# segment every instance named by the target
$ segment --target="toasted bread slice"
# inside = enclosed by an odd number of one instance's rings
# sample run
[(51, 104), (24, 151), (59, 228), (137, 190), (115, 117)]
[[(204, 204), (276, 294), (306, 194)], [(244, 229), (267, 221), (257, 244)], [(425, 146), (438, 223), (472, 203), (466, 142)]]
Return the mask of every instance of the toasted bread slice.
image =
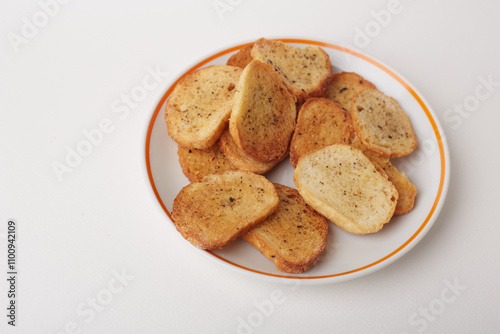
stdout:
[(292, 138), (290, 146), (290, 159), (293, 166), (295, 167), (300, 157), (307, 153), (332, 144), (344, 143), (349, 144), (355, 133), (350, 116), (340, 105), (330, 100), (323, 98), (310, 98), (304, 104), (299, 111), (295, 131)]
[(359, 150), (344, 144), (334, 144), (308, 154), (299, 159), (293, 178), (299, 192), (306, 202), (316, 210), (338, 226), (346, 231), (357, 234), (373, 233), (379, 231), (392, 217), (397, 203), (398, 193), (393, 184), (387, 180), (387, 176), (380, 174), (373, 163)]
[(254, 44), (250, 44), (243, 47), (236, 53), (231, 56), (228, 60), (226, 64), (232, 66), (240, 67), (240, 68), (244, 69), (253, 59), (251, 55), (251, 50)]
[(402, 215), (408, 213), (413, 209), (417, 190), (415, 186), (410, 182), (404, 171), (400, 172), (391, 162), (389, 158), (383, 157), (376, 153), (370, 150), (361, 142), (356, 135), (352, 141), (351, 145), (361, 150), (374, 164), (382, 169), (388, 175), (388, 180), (392, 182), (398, 192), (398, 199), (395, 210), (394, 215)]
[(394, 215), (401, 215), (405, 214), (409, 212), (413, 209), (417, 193), (417, 189), (414, 184), (410, 182), (404, 171), (401, 172), (389, 161), (386, 165), (381, 165), (384, 170), (395, 187), (398, 192), (398, 199)]
[(319, 214), (304, 202), (297, 190), (278, 184), (274, 184), (280, 200), (277, 210), (258, 226), (253, 228), (242, 237), (261, 252), (264, 256), (273, 261), (279, 270), (289, 273), (301, 273), (310, 269), (319, 259), (325, 248), (328, 231), (328, 224), (325, 218)]
[(259, 161), (266, 162), (281, 159), (288, 149), (290, 138), (295, 127), (296, 115), (295, 97), (288, 91), (281, 78), (270, 65), (254, 60), (244, 69), (236, 89), (233, 109), (230, 116), (229, 129), (234, 141), (246, 154)]
[(325, 97), (337, 103), (343, 107), (346, 111), (350, 112), (351, 102), (353, 96), (360, 91), (366, 89), (376, 89), (375, 85), (361, 76), (353, 72), (341, 72), (333, 75), (330, 82), (325, 90)]
[(330, 79), (332, 74), (332, 69), (328, 54), (318, 47), (314, 46), (308, 46), (304, 48), (294, 47), (279, 41), (273, 41), (262, 38), (256, 41), (251, 51), (252, 57), (265, 63), (272, 65), (277, 72), (282, 76), (286, 85), (289, 89), (297, 98), (299, 103), (310, 97), (323, 97), (323, 90)]
[(205, 149), (213, 146), (226, 126), (232, 109), (234, 90), (242, 71), (240, 68), (226, 65), (214, 65), (199, 70), (183, 78), (176, 86), (166, 103), (165, 114), (169, 134), (179, 145), (189, 148)]
[(225, 155), (221, 150), (218, 141), (215, 145), (207, 149), (202, 150), (196, 149), (190, 149), (179, 146), (177, 151), (180, 164), (184, 174), (191, 182), (195, 181), (199, 181), (204, 177), (211, 174), (228, 170), (236, 170), (238, 169)]
[(377, 90), (367, 89), (356, 94), (353, 98), (351, 104), (351, 114), (356, 132), (363, 144), (373, 151), (385, 157), (399, 157), (409, 155), (417, 146), (417, 141), (409, 120), (406, 114), (396, 101), (392, 98)]
[(279, 200), (274, 185), (263, 176), (244, 171), (228, 171), (209, 175), (198, 182), (194, 182), (183, 188), (176, 197), (173, 204), (172, 215), (173, 222), (181, 235), (195, 246), (204, 249), (216, 249), (221, 248), (233, 240), (242, 235), (262, 221), (276, 210)]
[(226, 129), (223, 133), (220, 138), (220, 147), (222, 151), (228, 160), (235, 166), (239, 169), (252, 172), (258, 174), (264, 174), (271, 170), (281, 159), (274, 160), (269, 162), (262, 162), (254, 159), (243, 152), (236, 144), (232, 138), (228, 129)]

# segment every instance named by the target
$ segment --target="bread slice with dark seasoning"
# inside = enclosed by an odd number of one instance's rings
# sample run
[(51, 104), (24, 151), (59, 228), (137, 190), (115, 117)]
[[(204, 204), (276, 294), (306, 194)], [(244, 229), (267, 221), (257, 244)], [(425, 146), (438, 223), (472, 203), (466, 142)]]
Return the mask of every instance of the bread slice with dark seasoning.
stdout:
[(237, 67), (224, 65), (213, 65), (199, 70), (183, 78), (177, 85), (167, 101), (165, 112), (165, 117), (170, 137), (180, 145), (187, 148), (205, 149), (213, 146), (227, 125), (233, 104), (234, 89), (243, 70)]
[(348, 112), (350, 112), (352, 97), (361, 90), (368, 89), (376, 89), (375, 85), (361, 76), (353, 72), (341, 72), (333, 75), (331, 80), (325, 90), (325, 97), (337, 103)]
[(234, 104), (229, 123), (229, 130), (234, 141), (242, 151), (256, 160), (266, 162), (282, 159), (288, 149), (290, 139), (296, 124), (296, 99), (287, 89), (281, 77), (276, 73), (271, 65), (254, 60), (244, 69), (236, 88), (234, 99)]
[(191, 182), (195, 181), (199, 181), (204, 177), (211, 174), (228, 170), (237, 170), (238, 168), (234, 165), (230, 161), (221, 150), (218, 142), (210, 148), (204, 150), (196, 149), (190, 149), (179, 146), (177, 151), (181, 167), (184, 174)]
[(332, 67), (327, 52), (316, 46), (308, 46), (304, 48), (294, 47), (285, 43), (262, 38), (256, 41), (251, 51), (252, 57), (265, 63), (272, 65), (275, 71), (280, 74), (289, 90), (296, 96), (299, 103), (301, 103), (310, 97), (323, 97), (323, 90), (330, 79), (332, 74)]
[(242, 236), (246, 241), (262, 252), (264, 256), (273, 261), (278, 269), (287, 273), (301, 273), (307, 271), (316, 263), (323, 253), (328, 233), (328, 221), (303, 201), (297, 190), (280, 184), (274, 184), (280, 200), (277, 210), (264, 221)]
[(356, 94), (353, 98), (351, 104), (351, 114), (355, 130), (363, 144), (373, 151), (385, 157), (401, 157), (410, 154), (417, 146), (417, 141), (413, 130), (407, 115), (396, 101), (392, 98), (377, 90), (367, 89)]
[(377, 232), (390, 220), (393, 215), (398, 198), (398, 193), (393, 184), (387, 180), (387, 176), (380, 173), (372, 162), (359, 150), (349, 145), (341, 144), (334, 144), (315, 151), (300, 158), (293, 176), (294, 182), (302, 198), (316, 210), (345, 231), (357, 234), (364, 234)]
[(350, 115), (338, 104), (330, 100), (323, 98), (310, 98), (302, 106), (298, 113), (297, 124), (290, 145), (290, 160), (293, 166), (295, 167), (300, 157), (310, 152), (323, 147), (334, 144), (343, 143), (349, 144), (355, 134)]
[(243, 235), (250, 229), (264, 220), (275, 211), (279, 203), (279, 198), (276, 192), (274, 185), (263, 176), (243, 171), (227, 171), (220, 173), (212, 174), (205, 177), (199, 182), (194, 182), (183, 188), (174, 199), (172, 213), (173, 222), (182, 236), (195, 246), (204, 249), (220, 249), (238, 237)]

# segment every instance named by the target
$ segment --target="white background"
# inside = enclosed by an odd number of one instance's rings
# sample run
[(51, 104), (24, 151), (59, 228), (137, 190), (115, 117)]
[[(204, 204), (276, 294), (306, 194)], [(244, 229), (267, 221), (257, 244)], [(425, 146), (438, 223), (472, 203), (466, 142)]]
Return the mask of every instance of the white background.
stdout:
[[(0, 264), (0, 333), (424, 333), (496, 333), (500, 330), (499, 245), (500, 224), (497, 212), (500, 196), (498, 137), (500, 90), (499, 1), (460, 1), (400, 0), (396, 12), (380, 26), (373, 14), (392, 8), (387, 1), (219, 1), (232, 7), (219, 15), (212, 1), (73, 1), (50, 8), (55, 13), (44, 23), (38, 1), (4, 2), (0, 5)], [(144, 133), (155, 104), (169, 82), (196, 60), (228, 46), (264, 37), (311, 38), (355, 48), (391, 66), (420, 91), (437, 114), (446, 133), (451, 157), (451, 180), (447, 199), (439, 218), (424, 239), (404, 257), (379, 272), (344, 283), (314, 286), (296, 286), (257, 280), (219, 265), (194, 250), (173, 231), (150, 194), (142, 166)], [(13, 217), (18, 223), (18, 287), (16, 328), (7, 325), (6, 239), (7, 221)], [(52, 167), (54, 162), (64, 163), (68, 147), (74, 149), (85, 138), (82, 131), (97, 128), (103, 119), (111, 119), (113, 126), (91, 153), (59, 181)], [(141, 83), (149, 68), (169, 72), (127, 116), (113, 112), (112, 103)], [(488, 97), (476, 98), (475, 93), (488, 91), (479, 78), (495, 82)], [(34, 19), (46, 25), (30, 31), (22, 28)], [(359, 38), (359, 30), (371, 28), (368, 40)], [(87, 303), (100, 296), (95, 311)], [(11, 41), (15, 35), (23, 39), (17, 47)], [(463, 113), (452, 111), (462, 105)], [(122, 275), (121, 287), (115, 278)]]

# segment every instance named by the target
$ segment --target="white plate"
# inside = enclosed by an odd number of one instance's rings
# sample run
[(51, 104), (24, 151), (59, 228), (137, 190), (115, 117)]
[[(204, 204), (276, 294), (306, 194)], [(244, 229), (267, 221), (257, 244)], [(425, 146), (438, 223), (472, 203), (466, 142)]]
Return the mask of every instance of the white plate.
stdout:
[[(378, 89), (396, 99), (408, 115), (418, 140), (418, 148), (410, 156), (396, 160), (395, 164), (405, 171), (418, 190), (415, 206), (411, 212), (405, 215), (395, 217), (378, 233), (360, 236), (348, 233), (331, 224), (325, 253), (318, 263), (308, 272), (300, 274), (288, 274), (278, 271), (273, 263), (244, 241), (239, 239), (221, 250), (215, 251), (200, 251), (217, 262), (238, 271), (260, 278), (281, 282), (300, 280), (302, 284), (319, 284), (344, 281), (366, 275), (382, 268), (400, 258), (419, 242), (435, 222), (446, 196), (449, 179), (449, 158), (447, 144), (442, 130), (435, 115), (425, 101), (412, 85), (388, 67), (365, 55), (332, 44), (309, 40), (281, 39), (294, 46), (316, 45), (321, 47), (328, 53), (335, 72), (345, 71), (358, 73), (376, 85)], [(179, 79), (199, 68), (215, 64), (225, 64), (230, 55), (246, 44), (223, 50), (204, 59), (188, 69), (174, 82), (160, 99), (153, 113), (146, 133), (145, 154), (145, 166), (148, 181), (151, 185), (155, 198), (161, 206), (168, 224), (172, 226), (171, 232), (182, 238), (173, 225), (170, 214), (175, 196), (189, 182), (182, 172), (177, 155), (177, 145), (168, 135), (163, 113), (166, 100)], [(266, 175), (271, 181), (294, 187), (292, 179), (293, 169), (287, 158)]]

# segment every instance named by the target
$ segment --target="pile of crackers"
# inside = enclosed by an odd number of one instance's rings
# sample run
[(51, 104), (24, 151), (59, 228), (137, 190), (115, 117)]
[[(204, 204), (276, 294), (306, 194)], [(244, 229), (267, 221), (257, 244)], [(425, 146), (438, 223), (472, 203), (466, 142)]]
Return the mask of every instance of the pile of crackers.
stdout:
[[(263, 38), (245, 47), (229, 58), (226, 65), (213, 65), (198, 70), (179, 81), (166, 103), (165, 117), (170, 137), (178, 143), (179, 162), (185, 175), (191, 183), (180, 191), (173, 202), (172, 217), (177, 230), (192, 244), (203, 249), (220, 249), (240, 236), (259, 250), (283, 272), (300, 273), (310, 269), (320, 259), (325, 247), (330, 221), (346, 231), (357, 234), (376, 233), (395, 215), (405, 214), (413, 210), (417, 189), (392, 163), (391, 159), (409, 155), (418, 145), (408, 117), (396, 100), (386, 95), (358, 74), (345, 72), (333, 74), (329, 56), (321, 48), (313, 46), (302, 48)], [(293, 179), (297, 189), (270, 182), (264, 175), (288, 156), (294, 169)]]

